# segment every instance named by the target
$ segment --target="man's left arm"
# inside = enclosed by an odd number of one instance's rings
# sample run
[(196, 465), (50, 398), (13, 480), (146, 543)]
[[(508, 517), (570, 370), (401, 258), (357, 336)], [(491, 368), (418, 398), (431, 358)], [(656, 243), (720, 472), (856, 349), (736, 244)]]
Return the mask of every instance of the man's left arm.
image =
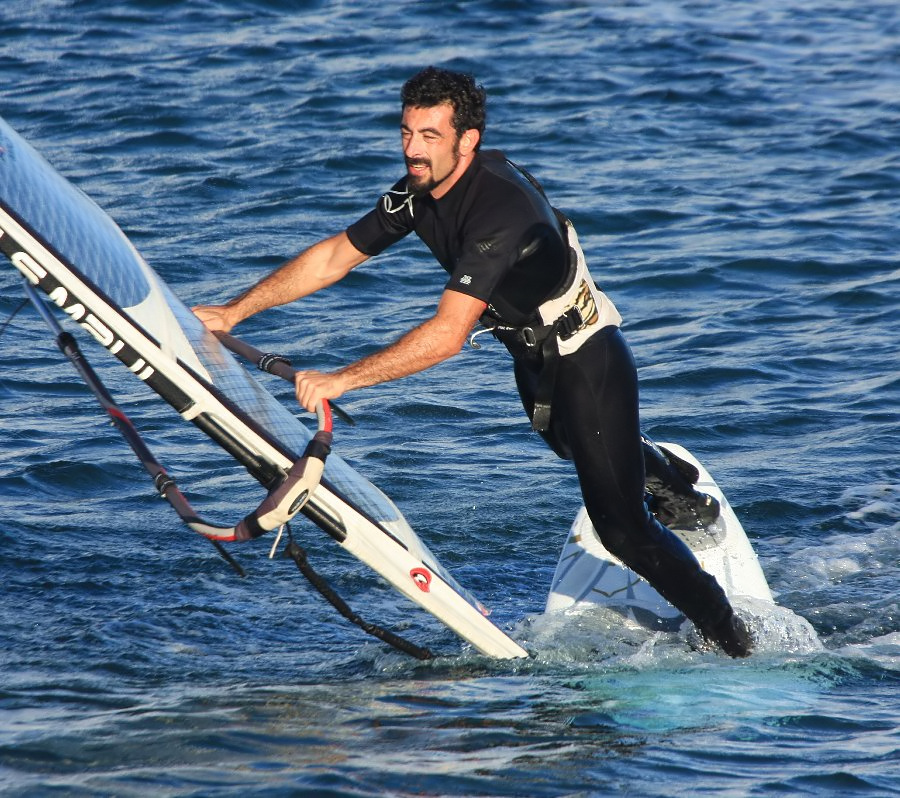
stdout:
[(397, 379), (422, 371), (447, 359), (460, 351), (472, 329), (486, 308), (486, 302), (450, 289), (444, 291), (434, 316), (408, 332), (391, 345), (335, 372), (299, 371), (295, 379), (296, 396), (301, 405), (311, 412), (319, 400), (337, 398), (347, 391)]

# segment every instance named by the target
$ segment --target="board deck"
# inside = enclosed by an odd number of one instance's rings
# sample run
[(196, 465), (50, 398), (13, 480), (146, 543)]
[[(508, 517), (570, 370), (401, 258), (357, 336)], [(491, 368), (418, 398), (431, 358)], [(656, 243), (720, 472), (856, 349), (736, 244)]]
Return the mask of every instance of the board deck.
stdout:
[[(645, 580), (626, 567), (602, 546), (583, 505), (571, 527), (556, 568), (545, 608), (546, 613), (593, 605), (600, 605), (620, 609), (630, 619), (649, 628), (676, 630), (684, 620), (682, 614), (670, 604)], [(720, 513), (715, 522), (705, 528), (688, 530), (672, 529), (691, 549), (705, 570), (715, 576), (730, 599), (742, 596), (775, 603), (755, 553), (738, 518), (718, 485), (703, 465), (685, 447), (664, 442), (660, 446), (697, 467), (700, 475), (696, 485), (697, 489), (716, 498), (720, 504)]]

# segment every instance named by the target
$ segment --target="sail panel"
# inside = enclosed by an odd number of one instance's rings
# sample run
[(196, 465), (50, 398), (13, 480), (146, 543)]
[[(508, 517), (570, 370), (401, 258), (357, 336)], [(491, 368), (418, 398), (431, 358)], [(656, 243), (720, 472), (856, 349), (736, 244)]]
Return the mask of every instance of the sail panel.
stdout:
[[(178, 360), (218, 390), (231, 403), (278, 442), (292, 458), (303, 452), (312, 432), (262, 386), (206, 328), (145, 261), (114, 221), (89, 197), (66, 180), (2, 119), (0, 119), (0, 204), (61, 261), (125, 313), (172, 358)], [(325, 480), (367, 516), (374, 520), (469, 600), (476, 608), (482, 606), (452, 578), (411, 528), (394, 503), (384, 493), (334, 453), (326, 462)]]

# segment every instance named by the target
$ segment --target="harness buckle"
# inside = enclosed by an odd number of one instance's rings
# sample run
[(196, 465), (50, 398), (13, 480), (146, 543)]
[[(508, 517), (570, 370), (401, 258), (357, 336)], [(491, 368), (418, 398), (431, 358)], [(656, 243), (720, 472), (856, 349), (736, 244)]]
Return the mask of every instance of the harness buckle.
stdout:
[(525, 345), (529, 348), (534, 348), (537, 344), (537, 338), (533, 328), (527, 326), (520, 329)]
[(580, 308), (575, 304), (560, 317), (559, 336), (562, 341), (572, 337), (577, 332), (585, 326), (585, 321)]

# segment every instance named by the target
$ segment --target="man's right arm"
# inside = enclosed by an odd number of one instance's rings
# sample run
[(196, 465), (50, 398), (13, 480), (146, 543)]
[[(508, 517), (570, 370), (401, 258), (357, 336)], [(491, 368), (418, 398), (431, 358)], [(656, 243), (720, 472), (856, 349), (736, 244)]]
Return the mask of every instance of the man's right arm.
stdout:
[(281, 304), (285, 304), (313, 293), (340, 280), (355, 267), (365, 261), (369, 256), (359, 251), (350, 241), (345, 231), (310, 247), (247, 290), (223, 305), (197, 306), (192, 309), (209, 330), (228, 332), (238, 323), (259, 312)]

